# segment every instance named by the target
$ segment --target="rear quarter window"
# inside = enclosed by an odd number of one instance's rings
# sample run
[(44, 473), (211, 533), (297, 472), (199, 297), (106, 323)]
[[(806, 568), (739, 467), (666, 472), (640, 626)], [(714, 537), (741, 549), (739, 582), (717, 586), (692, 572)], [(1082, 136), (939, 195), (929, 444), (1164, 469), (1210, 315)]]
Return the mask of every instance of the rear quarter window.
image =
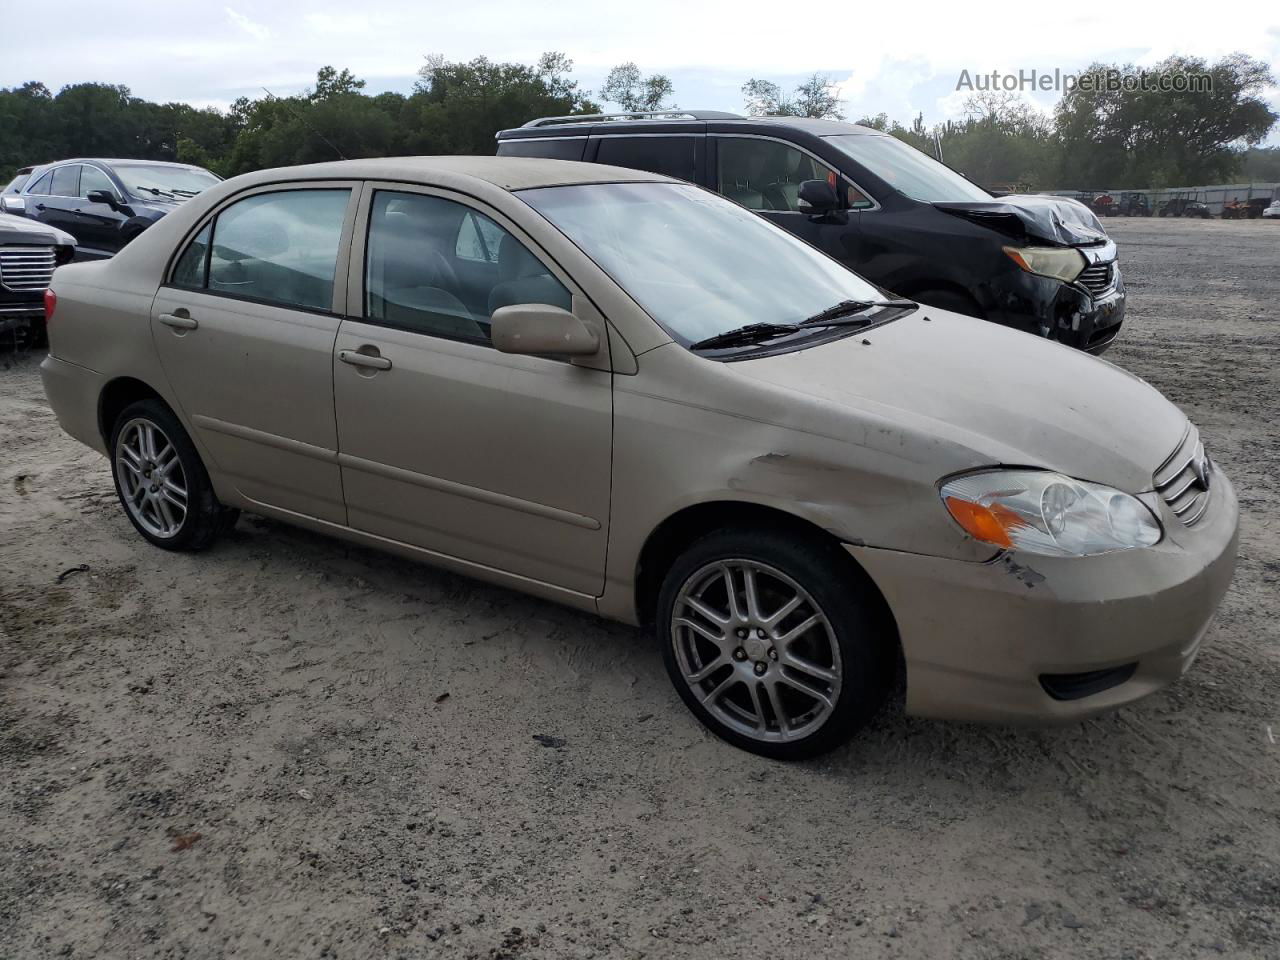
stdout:
[(581, 161), (583, 157), (587, 138), (583, 137), (561, 137), (546, 139), (514, 139), (499, 141), (497, 153), (501, 156), (510, 156)]

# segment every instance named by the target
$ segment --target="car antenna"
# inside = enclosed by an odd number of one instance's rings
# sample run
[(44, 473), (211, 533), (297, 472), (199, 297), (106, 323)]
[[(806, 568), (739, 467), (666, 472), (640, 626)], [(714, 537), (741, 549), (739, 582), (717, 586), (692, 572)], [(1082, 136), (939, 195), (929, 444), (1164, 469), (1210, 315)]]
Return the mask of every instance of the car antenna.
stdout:
[(311, 125), (303, 116), (292, 109), (283, 98), (279, 98), (264, 86), (262, 88), (269, 98), (273, 100), (277, 100), (285, 104), (288, 109), (292, 112), (294, 117), (299, 120), (313, 133), (329, 146), (338, 156), (343, 161), (348, 160), (338, 147)]

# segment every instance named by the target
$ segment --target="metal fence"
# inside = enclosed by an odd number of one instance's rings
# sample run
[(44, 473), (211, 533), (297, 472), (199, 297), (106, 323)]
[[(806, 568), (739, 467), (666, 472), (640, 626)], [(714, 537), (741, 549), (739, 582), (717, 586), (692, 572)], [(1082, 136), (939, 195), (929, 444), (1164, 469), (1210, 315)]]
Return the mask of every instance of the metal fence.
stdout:
[(1139, 194), (1145, 196), (1153, 212), (1169, 199), (1182, 198), (1197, 200), (1205, 203), (1213, 216), (1221, 216), (1224, 204), (1234, 199), (1242, 203), (1256, 197), (1261, 197), (1271, 200), (1280, 200), (1280, 182), (1254, 182), (1249, 183), (1210, 185), (1138, 190), (1118, 188), (1112, 189), (1046, 191), (1048, 195), (1063, 196), (1091, 200), (1099, 195), (1108, 194), (1118, 203), (1123, 194)]

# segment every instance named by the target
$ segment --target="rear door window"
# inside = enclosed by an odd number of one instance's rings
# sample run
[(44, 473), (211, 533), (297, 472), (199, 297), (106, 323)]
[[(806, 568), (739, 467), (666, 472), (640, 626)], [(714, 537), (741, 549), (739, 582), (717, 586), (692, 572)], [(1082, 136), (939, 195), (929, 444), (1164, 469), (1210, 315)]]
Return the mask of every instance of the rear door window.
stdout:
[(697, 181), (696, 150), (700, 136), (669, 136), (600, 136), (596, 163), (613, 165), (665, 175), (689, 181)]
[(331, 312), (338, 250), (351, 192), (347, 187), (282, 191), (252, 195), (227, 207), (193, 239), (178, 260), (171, 278), (171, 284), (255, 301), (310, 310)]
[(73, 198), (79, 196), (79, 183), (81, 166), (77, 164), (72, 164), (59, 167), (52, 171), (52, 182), (49, 193), (54, 196)]

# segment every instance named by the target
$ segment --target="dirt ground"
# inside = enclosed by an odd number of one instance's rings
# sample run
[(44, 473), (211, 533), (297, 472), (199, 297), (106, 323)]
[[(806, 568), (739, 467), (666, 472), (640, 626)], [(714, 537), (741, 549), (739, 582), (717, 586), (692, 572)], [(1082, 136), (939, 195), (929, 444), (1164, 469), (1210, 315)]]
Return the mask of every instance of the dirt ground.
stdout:
[(0, 355), (0, 530), (0, 958), (726, 957), (1085, 958), (1280, 957), (1280, 402), (1280, 223), (1112, 220), (1131, 294), (1129, 324), (1108, 358), (1148, 379), (1186, 409), (1241, 492), (1243, 536), (1238, 574), (1192, 672), (1171, 690), (1099, 720), (1051, 731), (989, 728), (907, 719), (889, 711), (849, 747), (819, 762), (782, 766), (730, 748), (703, 733), (672, 691), (653, 643), (636, 631), (270, 522), (243, 518), (233, 536), (204, 555), (167, 555), (137, 537), (115, 501), (105, 461), (61, 434), (45, 403), (33, 355)]

